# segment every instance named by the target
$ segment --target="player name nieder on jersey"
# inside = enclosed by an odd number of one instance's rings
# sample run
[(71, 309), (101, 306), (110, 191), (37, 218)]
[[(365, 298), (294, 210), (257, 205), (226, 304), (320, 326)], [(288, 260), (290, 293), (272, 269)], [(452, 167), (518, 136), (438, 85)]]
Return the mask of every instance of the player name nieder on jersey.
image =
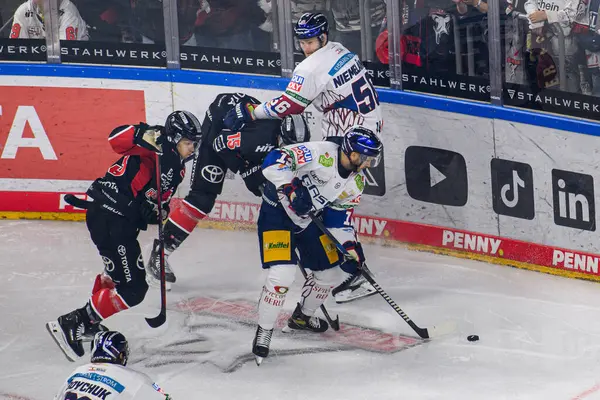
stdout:
[(363, 69), (363, 65), (359, 60), (355, 60), (355, 63), (352, 65), (345, 71), (338, 76), (333, 78), (333, 82), (336, 89), (337, 88), (352, 80), (356, 76), (361, 73)]

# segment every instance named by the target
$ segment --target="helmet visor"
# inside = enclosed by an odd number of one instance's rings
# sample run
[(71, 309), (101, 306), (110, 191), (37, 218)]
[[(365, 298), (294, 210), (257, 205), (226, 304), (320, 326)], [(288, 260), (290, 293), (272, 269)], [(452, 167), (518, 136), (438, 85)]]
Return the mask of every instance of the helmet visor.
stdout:
[(380, 154), (376, 156), (361, 154), (359, 152), (360, 158), (360, 165), (363, 166), (364, 164), (364, 168), (373, 168), (377, 167), (380, 163), (381, 159), (381, 154)]

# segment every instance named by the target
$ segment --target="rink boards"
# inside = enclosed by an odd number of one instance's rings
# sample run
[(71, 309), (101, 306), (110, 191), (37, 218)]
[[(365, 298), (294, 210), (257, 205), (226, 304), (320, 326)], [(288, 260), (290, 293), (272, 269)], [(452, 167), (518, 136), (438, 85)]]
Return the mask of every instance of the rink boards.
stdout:
[[(465, 106), (462, 114), (396, 103), (396, 95), (411, 97), (409, 93), (393, 93), (385, 89), (380, 91), (384, 113), (385, 175), (385, 196), (364, 196), (354, 220), (361, 235), (390, 243), (406, 243), (420, 248), (563, 275), (598, 280), (598, 259), (600, 252), (596, 222), (594, 186), (598, 168), (598, 140), (595, 127), (586, 125), (585, 134), (544, 127), (504, 120), (467, 115), (469, 106)], [(197, 83), (191, 83), (189, 71), (183, 83), (159, 71), (152, 72), (152, 79), (131, 73), (122, 79), (84, 78), (86, 69), (80, 68), (74, 77), (0, 75), (0, 215), (11, 218), (39, 218), (82, 219), (81, 212), (64, 203), (63, 196), (67, 193), (82, 194), (92, 180), (101, 175), (116, 158), (106, 140), (108, 133), (118, 125), (146, 120), (149, 124), (162, 124), (167, 114), (176, 109), (186, 109), (202, 117), (215, 95), (225, 92), (243, 92), (264, 100), (275, 97), (286, 84), (282, 79), (232, 76), (212, 73), (194, 73)], [(252, 226), (257, 217), (258, 199), (248, 193), (239, 178), (227, 176), (224, 192), (211, 215), (212, 225), (225, 228), (233, 223)], [(319, 137), (319, 114), (309, 108), (306, 115), (312, 127), (313, 140)], [(190, 185), (187, 179), (177, 194), (184, 197)], [(374, 179), (371, 184), (384, 185)]]

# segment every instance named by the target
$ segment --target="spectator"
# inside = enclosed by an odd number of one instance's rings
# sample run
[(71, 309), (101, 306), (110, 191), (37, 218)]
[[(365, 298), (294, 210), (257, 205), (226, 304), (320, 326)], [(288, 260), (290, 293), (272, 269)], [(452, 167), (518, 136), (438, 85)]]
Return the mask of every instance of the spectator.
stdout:
[[(43, 5), (43, 0), (28, 0), (17, 8), (14, 14), (10, 38), (15, 38), (38, 39), (45, 38), (44, 12)], [(61, 0), (59, 8), (59, 36), (60, 40), (89, 40), (86, 24), (75, 5), (68, 0)]]
[[(576, 40), (576, 35), (586, 30), (587, 8), (587, 0), (575, 0), (563, 2), (553, 2), (546, 0), (527, 0), (525, 7), (532, 31), (532, 43), (540, 43), (544, 46), (542, 50), (547, 50), (552, 57), (557, 69), (559, 65), (559, 30), (563, 30), (565, 41), (565, 57), (566, 91), (576, 93), (581, 92), (579, 65), (583, 64), (583, 52), (579, 47)], [(557, 77), (553, 82), (538, 74), (538, 81), (543, 80), (545, 88), (554, 86), (558, 88), (559, 81)], [(549, 42), (546, 46), (544, 42)]]
[[(331, 9), (335, 23), (335, 30), (331, 30), (331, 40), (336, 41), (341, 43), (351, 51), (360, 56), (365, 56), (361, 54), (361, 29), (359, 0), (331, 0)], [(383, 21), (386, 15), (386, 3), (382, 0), (370, 0), (371, 28), (371, 40), (374, 44), (378, 35)], [(365, 60), (372, 60), (375, 54), (367, 54)]]

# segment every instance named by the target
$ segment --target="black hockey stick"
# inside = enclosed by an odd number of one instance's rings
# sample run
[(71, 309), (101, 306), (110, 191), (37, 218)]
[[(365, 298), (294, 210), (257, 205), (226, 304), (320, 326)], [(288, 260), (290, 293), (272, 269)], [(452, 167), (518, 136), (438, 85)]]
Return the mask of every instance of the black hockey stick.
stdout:
[[(325, 317), (330, 326), (335, 330), (333, 331), (339, 331), (340, 327), (339, 322), (339, 317), (337, 314), (335, 320), (332, 319), (325, 307), (323, 303), (320, 307), (320, 309)], [(308, 275), (306, 271), (303, 266), (299, 263), (298, 264), (298, 265), (306, 281)]]
[(78, 198), (72, 194), (66, 194), (64, 197), (65, 202), (66, 202), (72, 206), (82, 209), (88, 209), (88, 208), (92, 202)]
[[(375, 280), (365, 264), (362, 269), (363, 275), (366, 279), (386, 301), (420, 337), (425, 339), (430, 338), (430, 333), (428, 329), (417, 326), (412, 320), (379, 285)], [(322, 221), (311, 211), (308, 215), (317, 226), (335, 245), (340, 252), (348, 259), (354, 259), (343, 246), (331, 233), (324, 225)]]
[(160, 159), (159, 153), (156, 157), (157, 206), (158, 208), (158, 229), (159, 251), (160, 272), (161, 276), (160, 282), (161, 300), (161, 307), (160, 312), (156, 317), (150, 318), (146, 318), (146, 321), (151, 328), (156, 328), (162, 325), (166, 322), (166, 291), (165, 268), (165, 259), (163, 234), (162, 215), (162, 193)]

